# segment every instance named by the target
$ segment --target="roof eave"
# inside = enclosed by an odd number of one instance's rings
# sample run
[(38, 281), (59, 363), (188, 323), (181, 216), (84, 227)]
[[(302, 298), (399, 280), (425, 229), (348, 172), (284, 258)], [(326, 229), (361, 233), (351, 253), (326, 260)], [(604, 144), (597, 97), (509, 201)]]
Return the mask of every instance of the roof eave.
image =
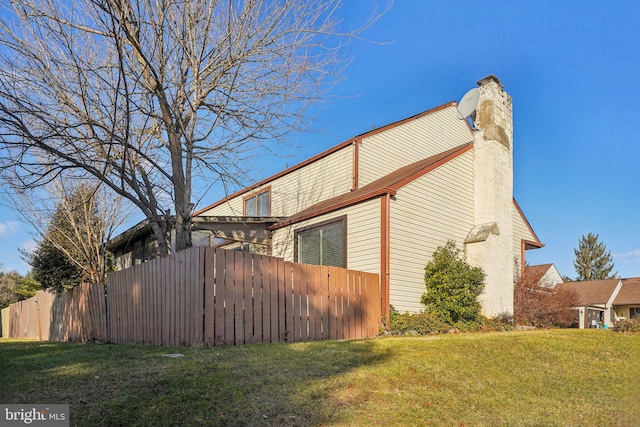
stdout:
[(539, 249), (545, 246), (546, 245), (538, 241), (534, 241), (523, 239), (523, 243), (525, 244), (525, 250)]
[(535, 240), (536, 241), (528, 241), (528, 242), (537, 244), (542, 246), (538, 246), (535, 248), (540, 248), (546, 246), (540, 242), (540, 240), (530, 224), (516, 200), (517, 199), (513, 198), (513, 202), (518, 212), (522, 218)]
[[(388, 194), (394, 197), (399, 189), (463, 154), (466, 153), (473, 148), (473, 143), (470, 142), (440, 154), (448, 153), (447, 155), (425, 166), (420, 169), (382, 187), (377, 187), (370, 191), (357, 196), (347, 198), (330, 205), (322, 205), (315, 209), (312, 207), (298, 215), (294, 215), (286, 220), (270, 227), (269, 230), (274, 230), (302, 221), (309, 219), (366, 201), (378, 197)], [(368, 184), (369, 185), (375, 185), (375, 182)], [(366, 189), (366, 185), (362, 190)], [(343, 197), (343, 195), (337, 197)]]
[(312, 210), (303, 213), (299, 215), (293, 216), (284, 221), (277, 223), (267, 228), (271, 231), (276, 230), (290, 225), (338, 210), (376, 198), (381, 197), (387, 194), (394, 196), (397, 191), (389, 187), (381, 189), (360, 195), (360, 196), (348, 199), (342, 202)]
[(116, 251), (122, 247), (126, 247), (128, 243), (134, 240), (143, 235), (148, 233), (151, 228), (149, 220), (145, 219), (137, 224), (112, 238), (108, 240), (105, 244), (106, 249), (112, 252)]

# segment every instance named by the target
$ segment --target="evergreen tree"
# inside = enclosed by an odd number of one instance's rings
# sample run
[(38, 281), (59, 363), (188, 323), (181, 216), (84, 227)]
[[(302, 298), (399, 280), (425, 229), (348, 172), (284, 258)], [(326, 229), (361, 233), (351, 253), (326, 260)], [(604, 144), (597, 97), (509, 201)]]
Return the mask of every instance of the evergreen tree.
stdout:
[(612, 273), (614, 266), (613, 259), (610, 251), (608, 251), (605, 244), (599, 241), (599, 234), (588, 233), (582, 236), (578, 243), (578, 247), (574, 248), (575, 260), (573, 263), (575, 270), (578, 275), (576, 280), (581, 281), (601, 280), (617, 278), (617, 271)]
[(79, 267), (72, 262), (61, 250), (56, 247), (46, 238), (39, 242), (38, 246), (32, 253), (28, 254), (27, 261), (31, 266), (34, 279), (38, 281), (44, 289), (50, 289), (54, 290), (58, 293), (71, 289), (87, 279)]
[(478, 298), (484, 289), (485, 272), (480, 268), (471, 266), (462, 259), (461, 251), (456, 248), (455, 242), (449, 241), (444, 247), (440, 247), (434, 252), (432, 261), (425, 266), (425, 279), (426, 291), (420, 300), (426, 307), (429, 312), (433, 313), (443, 321), (451, 325), (461, 321), (477, 321), (481, 313), (481, 305)]

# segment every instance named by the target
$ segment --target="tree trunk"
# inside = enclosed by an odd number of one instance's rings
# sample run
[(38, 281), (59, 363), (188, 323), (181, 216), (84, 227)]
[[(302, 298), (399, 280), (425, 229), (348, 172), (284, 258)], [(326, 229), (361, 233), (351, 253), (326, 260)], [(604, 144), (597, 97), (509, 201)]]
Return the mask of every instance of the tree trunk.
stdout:
[(152, 232), (156, 239), (158, 246), (158, 254), (163, 255), (168, 255), (169, 253), (170, 245), (168, 245), (166, 227), (164, 226), (165, 222), (158, 220), (152, 220), (150, 223)]

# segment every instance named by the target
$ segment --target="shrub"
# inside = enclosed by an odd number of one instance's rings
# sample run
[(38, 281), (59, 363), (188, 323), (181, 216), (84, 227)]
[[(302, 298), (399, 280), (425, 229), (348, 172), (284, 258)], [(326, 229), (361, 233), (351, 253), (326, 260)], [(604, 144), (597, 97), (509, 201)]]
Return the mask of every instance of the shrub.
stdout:
[(514, 291), (514, 319), (517, 324), (541, 327), (576, 327), (578, 322), (578, 312), (571, 307), (576, 307), (579, 303), (578, 296), (574, 291), (566, 289), (558, 290), (546, 288), (527, 283), (526, 280), (517, 284)]
[(483, 317), (480, 323), (480, 331), (485, 332), (509, 331), (514, 329), (514, 320), (513, 316), (509, 313), (503, 313), (491, 318)]
[(425, 282), (426, 290), (420, 301), (426, 306), (426, 311), (435, 315), (442, 321), (450, 325), (460, 322), (476, 322), (480, 319), (481, 307), (478, 297), (484, 289), (485, 272), (480, 268), (471, 266), (462, 259), (460, 250), (456, 248), (455, 242), (450, 241), (443, 247), (439, 247), (433, 254), (433, 258), (425, 267)]
[(407, 312), (400, 314), (392, 305), (390, 308), (390, 333), (393, 335), (420, 335), (437, 334), (451, 332), (492, 332), (513, 330), (513, 318), (507, 314), (500, 315), (494, 318), (487, 318), (481, 315), (478, 320), (472, 322), (466, 321), (462, 321), (452, 324), (445, 323), (432, 313), (424, 312), (411, 314)]
[(613, 331), (617, 332), (621, 332), (640, 333), (640, 317), (636, 317), (631, 319), (626, 320), (616, 321), (614, 323)]
[(421, 335), (442, 333), (448, 331), (451, 327), (437, 318), (433, 313), (417, 313), (411, 314), (407, 312), (400, 314), (392, 305), (390, 308), (390, 319), (389, 323), (390, 329), (390, 333), (394, 335), (402, 335), (419, 334)]

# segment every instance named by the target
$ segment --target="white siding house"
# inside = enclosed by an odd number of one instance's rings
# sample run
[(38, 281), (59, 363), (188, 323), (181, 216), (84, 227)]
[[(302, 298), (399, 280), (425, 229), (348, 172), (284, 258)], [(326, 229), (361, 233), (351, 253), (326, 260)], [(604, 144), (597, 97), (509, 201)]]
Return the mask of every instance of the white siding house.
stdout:
[(399, 189), (395, 197), (391, 202), (390, 221), (390, 303), (399, 310), (416, 312), (424, 308), (420, 302), (420, 298), (415, 297), (424, 294), (424, 267), (431, 258), (434, 251), (449, 240), (455, 241), (460, 249), (474, 223), (473, 212), (473, 155), (471, 151), (467, 152)]
[(472, 137), (467, 121), (457, 119), (457, 110), (454, 105), (449, 104), (399, 122), (389, 127), (384, 127), (365, 134), (355, 139), (360, 142), (358, 160), (358, 182), (360, 186), (368, 184), (402, 167), (420, 160), (462, 145), (471, 141)]
[[(491, 76), (479, 82), (480, 102), (472, 125), (458, 118), (457, 104), (452, 102), (411, 117), (351, 138), (324, 152), (214, 203), (195, 213), (198, 223), (222, 239), (226, 247), (267, 253), (293, 261), (336, 265), (380, 274), (383, 313), (392, 305), (400, 311), (417, 312), (423, 308), (420, 299), (424, 291), (424, 268), (437, 248), (452, 240), (465, 252), (468, 262), (484, 269), (487, 274), (486, 290), (482, 300), (484, 314), (489, 315), (513, 311), (514, 281), (519, 278), (525, 250), (543, 247), (513, 197), (513, 183), (511, 99), (497, 78)], [(234, 222), (239, 229), (229, 231), (228, 226)], [(251, 227), (262, 227), (259, 232), (253, 232)]]

